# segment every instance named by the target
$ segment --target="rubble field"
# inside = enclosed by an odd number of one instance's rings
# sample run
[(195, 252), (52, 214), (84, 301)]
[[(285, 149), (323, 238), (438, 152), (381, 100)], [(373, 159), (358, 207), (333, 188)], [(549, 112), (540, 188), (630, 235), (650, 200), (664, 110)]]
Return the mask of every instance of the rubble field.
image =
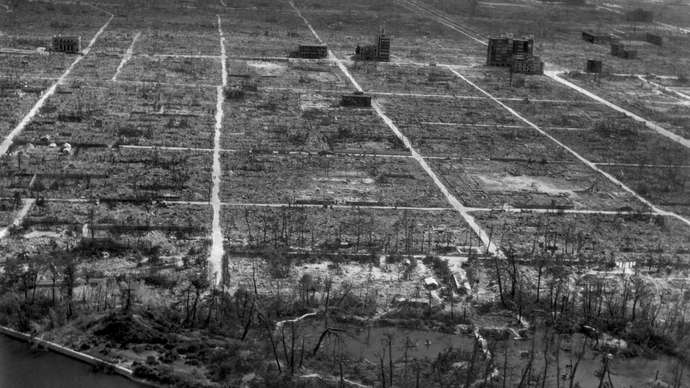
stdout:
[[(589, 77), (578, 74), (574, 74), (569, 78), (574, 82), (623, 107), (641, 116), (654, 121), (666, 129), (687, 138), (690, 133), (686, 125), (690, 117), (690, 108), (689, 103), (673, 91), (682, 92), (682, 88), (678, 90), (673, 88), (674, 84), (672, 80), (663, 83), (670, 84), (671, 89), (664, 89), (665, 86), (652, 76), (639, 78), (634, 76), (630, 77), (609, 76), (601, 77), (595, 82)], [(690, 87), (690, 82), (681, 83), (676, 81), (679, 86)]]
[(325, 152), (348, 153), (397, 154), (408, 154), (398, 139), (370, 109), (358, 109), (341, 106), (341, 95), (314, 91), (297, 92), (286, 90), (268, 92), (264, 91), (249, 93), (242, 99), (226, 101), (226, 113), (223, 124), (225, 129), (221, 140), (224, 148), (244, 150), (253, 150), (257, 152)]
[(151, 58), (147, 56), (135, 56), (125, 65), (118, 79), (125, 81), (134, 81), (166, 83), (198, 84), (211, 85), (220, 83), (221, 77), (221, 61), (217, 59), (177, 57), (172, 58), (168, 57), (159, 57)]
[(592, 171), (586, 166), (578, 162), (566, 163), (544, 163), (540, 161), (476, 161), (434, 160), (430, 162), (434, 169), (467, 206), (480, 207), (499, 208), (505, 205), (517, 208), (529, 208), (611, 210), (644, 209), (644, 205), (627, 192)]
[[(44, 254), (68, 249), (81, 244), (85, 246), (82, 250), (83, 255), (104, 259), (103, 255), (118, 263), (130, 262), (129, 266), (136, 266), (136, 261), (149, 257), (134, 254), (138, 248), (150, 253), (152, 249), (158, 249), (158, 255), (163, 256), (165, 261), (174, 264), (185, 256), (202, 255), (207, 250), (205, 236), (208, 232), (208, 226), (202, 221), (210, 216), (210, 208), (202, 206), (181, 206), (169, 207), (160, 204), (143, 206), (137, 203), (105, 202), (100, 203), (90, 202), (77, 203), (63, 202), (47, 202), (35, 206), (24, 219), (25, 230), (14, 239), (1, 241), (0, 263), (12, 258), (19, 254)], [(86, 244), (82, 241), (87, 237), (92, 243)], [(98, 263), (99, 267), (108, 263)], [(109, 248), (109, 242), (113, 242)]]
[[(682, 30), (690, 21), (679, 4), (656, 4), (655, 23), (628, 21), (624, 13), (644, 2), (571, 5), (565, 3), (427, 0), (305, 0), (135, 1), (112, 0), (92, 3), (11, 2), (0, 10), (0, 223), (9, 233), (0, 237), (0, 323), (132, 370), (131, 376), (164, 385), (197, 387), (334, 386), (443, 387), (550, 386), (558, 355), (561, 373), (574, 358), (586, 356), (569, 385), (596, 384), (600, 367), (610, 352), (616, 381), (641, 387), (642, 371), (661, 370), (660, 380), (684, 383), (677, 371), (687, 367), (690, 313), (685, 308), (690, 267), (689, 195), (690, 153), (687, 147), (689, 38)], [(545, 75), (525, 75), (486, 65), (488, 36), (533, 36), (535, 53), (545, 61)], [(590, 44), (581, 39), (584, 30), (612, 34), (639, 52), (636, 60), (612, 57), (609, 44)], [(356, 60), (355, 48), (375, 44), (380, 32), (391, 38), (390, 62)], [(82, 52), (76, 55), (42, 49), (57, 35), (81, 35)], [(328, 45), (326, 58), (298, 58), (300, 45)], [(603, 74), (582, 74), (587, 59), (603, 60)], [(551, 330), (562, 334), (564, 343), (543, 340)], [(661, 47), (645, 41), (647, 32), (662, 37)], [(609, 106), (575, 89), (579, 86), (605, 100)], [(652, 122), (646, 125), (621, 112), (626, 110)], [(584, 334), (593, 341), (578, 352)]]
[(447, 206), (442, 194), (432, 183), (429, 177), (411, 158), (388, 158), (380, 156), (316, 155), (255, 154), (246, 152), (240, 153), (227, 153), (222, 156), (224, 174), (221, 198), (227, 202), (250, 203), (296, 203), (329, 204), (333, 203), (354, 205), (415, 206), (430, 207)]
[(521, 126), (525, 124), (514, 116), (497, 106), (493, 101), (482, 98), (412, 97), (405, 96), (397, 97), (383, 96), (377, 99), (384, 111), (391, 115), (397, 124), (440, 123), (447, 123), (513, 126), (517, 125)]
[(99, 82), (89, 83), (82, 80), (75, 80), (57, 88), (56, 94), (49, 98), (36, 117), (15, 140), (15, 144), (69, 144), (76, 148), (109, 147), (119, 145), (158, 146), (204, 148), (212, 148), (213, 112), (212, 100), (213, 90), (206, 88), (164, 86), (156, 83), (137, 85), (118, 84), (114, 86)]
[(494, 231), (494, 239), (503, 246), (510, 246), (519, 257), (528, 257), (535, 252), (540, 252), (547, 248), (557, 255), (592, 257), (602, 259), (612, 255), (614, 259), (624, 261), (645, 261), (653, 254), (675, 261), (680, 259), (686, 262), (690, 259), (690, 241), (688, 237), (688, 226), (671, 217), (651, 217), (647, 215), (612, 215), (560, 214), (556, 212), (544, 214), (522, 213), (496, 212), (474, 213), (481, 223)]
[(207, 152), (168, 152), (157, 150), (137, 149), (85, 148), (71, 154), (66, 152), (64, 147), (24, 146), (20, 155), (12, 158), (4, 158), (0, 163), (3, 173), (0, 189), (7, 193), (17, 192), (21, 195), (38, 195), (45, 198), (118, 198), (125, 199), (142, 198), (172, 200), (197, 201), (207, 200), (209, 196), (211, 155)]
[(548, 162), (572, 162), (575, 158), (566, 151), (531, 127), (515, 125), (507, 126), (479, 124), (469, 124), (423, 123), (400, 126), (401, 130), (418, 150), (427, 156), (436, 158), (440, 157), (457, 158), (469, 160), (490, 160)]
[(438, 94), (449, 96), (463, 96), (484, 97), (470, 85), (454, 74), (447, 68), (437, 65), (414, 64), (375, 62), (355, 61), (348, 63), (348, 68), (364, 90), (371, 93), (381, 92), (386, 93)]
[(229, 84), (233, 87), (241, 87), (249, 91), (254, 89), (263, 90), (269, 90), (276, 89), (278, 95), (284, 90), (291, 91), (305, 90), (310, 91), (339, 92), (344, 93), (352, 91), (344, 77), (333, 63), (325, 60), (314, 60), (290, 59), (286, 58), (282, 61), (229, 59), (227, 63), (228, 69)]
[(690, 166), (686, 165), (671, 165), (658, 167), (646, 166), (604, 166), (605, 170), (646, 198), (665, 209), (676, 212), (685, 216), (690, 215), (690, 201), (688, 198), (688, 183), (690, 176)]

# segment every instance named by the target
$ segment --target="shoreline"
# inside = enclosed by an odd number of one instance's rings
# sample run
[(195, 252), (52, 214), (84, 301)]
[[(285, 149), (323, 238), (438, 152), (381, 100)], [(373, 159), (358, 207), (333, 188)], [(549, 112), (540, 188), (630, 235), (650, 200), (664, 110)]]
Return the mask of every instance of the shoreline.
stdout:
[(131, 381), (150, 387), (158, 387), (160, 386), (152, 382), (140, 379), (134, 376), (133, 370), (111, 362), (92, 356), (88, 354), (71, 349), (65, 346), (24, 333), (5, 326), (0, 326), (0, 334), (19, 341), (31, 344), (38, 344), (42, 346), (46, 349), (53, 352), (83, 363), (98, 367), (105, 367), (107, 371), (105, 374), (115, 374), (126, 378)]

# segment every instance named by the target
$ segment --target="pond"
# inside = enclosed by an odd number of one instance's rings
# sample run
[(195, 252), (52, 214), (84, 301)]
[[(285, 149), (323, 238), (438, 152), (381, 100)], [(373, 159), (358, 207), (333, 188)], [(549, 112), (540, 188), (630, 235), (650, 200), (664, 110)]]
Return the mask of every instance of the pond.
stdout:
[[(643, 386), (658, 375), (659, 379), (668, 383), (672, 380), (675, 370), (679, 364), (677, 359), (659, 353), (655, 358), (639, 357), (626, 357), (614, 355), (610, 363), (611, 381), (614, 387), (626, 388)], [(598, 387), (599, 379), (597, 371), (601, 370), (603, 353), (593, 350), (588, 346), (584, 355), (578, 366), (575, 379), (583, 387)], [(508, 352), (508, 375), (512, 376), (511, 381), (516, 384), (520, 379), (522, 369), (527, 362), (526, 358), (521, 357), (521, 353), (525, 353), (530, 349), (532, 341), (531, 337), (521, 341), (510, 341)], [(569, 370), (567, 365), (574, 365), (576, 358), (576, 352), (580, 352), (584, 336), (578, 333), (573, 335), (569, 343), (562, 343), (560, 352), (561, 374)], [(537, 329), (535, 341), (536, 357), (534, 361), (535, 370), (539, 373), (543, 373), (544, 361), (543, 331)], [(556, 372), (555, 362), (553, 357), (550, 362), (549, 375), (547, 386), (555, 386)], [(500, 364), (504, 361), (504, 346), (500, 342), (495, 355)], [(686, 370), (683, 374), (682, 387), (690, 387), (690, 373)], [(567, 381), (561, 380), (561, 386), (567, 386)]]

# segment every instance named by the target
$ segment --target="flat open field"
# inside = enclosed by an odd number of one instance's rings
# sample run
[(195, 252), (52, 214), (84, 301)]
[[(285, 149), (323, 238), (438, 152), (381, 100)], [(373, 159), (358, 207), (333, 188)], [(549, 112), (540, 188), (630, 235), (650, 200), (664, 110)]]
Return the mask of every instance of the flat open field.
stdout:
[(416, 64), (381, 63), (356, 61), (349, 63), (348, 68), (364, 90), (371, 92), (391, 92), (406, 93), (455, 95), (460, 96), (480, 96), (471, 86), (453, 74), (449, 69), (439, 66), (427, 66)]
[(575, 75), (570, 78), (578, 84), (587, 88), (625, 108), (643, 117), (653, 120), (669, 130), (687, 138), (690, 134), (687, 124), (690, 119), (690, 106), (687, 100), (675, 93), (673, 82), (664, 82), (673, 85), (670, 89), (663, 89), (663, 85), (657, 82), (653, 77), (649, 78), (654, 84), (647, 82), (647, 78), (610, 76), (600, 78), (595, 82), (589, 77), (581, 75)]
[(135, 56), (123, 69), (120, 75), (119, 79), (125, 81), (140, 81), (166, 83), (213, 84), (217, 84), (221, 78), (221, 64), (219, 59), (163, 57), (151, 58), (147, 56)]
[(439, 191), (424, 172), (411, 158), (387, 158), (372, 156), (363, 157), (340, 155), (284, 155), (240, 153), (226, 153), (222, 157), (223, 168), (227, 173), (224, 178), (221, 196), (225, 201), (243, 203), (285, 203), (292, 202), (301, 203), (328, 204), (332, 203), (358, 205), (412, 206), (432, 207), (447, 206), (446, 202)]
[(232, 59), (227, 62), (229, 81), (231, 85), (249, 84), (253, 87), (261, 89), (276, 89), (299, 90), (303, 89), (317, 91), (338, 91), (344, 93), (352, 89), (334, 64), (326, 61), (309, 61), (293, 59), (284, 61), (250, 60)]
[[(460, 71), (466, 78), (494, 96), (498, 98), (519, 99), (527, 103), (537, 100), (537, 102), (554, 100), (554, 103), (563, 103), (568, 105), (577, 102), (586, 107), (582, 109), (596, 109), (596, 106), (585, 106), (592, 103), (587, 97), (547, 77), (540, 77), (524, 76), (517, 74), (513, 76), (512, 85), (510, 72), (506, 69), (489, 68), (483, 69)], [(518, 83), (518, 78), (521, 78), (522, 83)]]
[[(286, 57), (293, 51), (297, 51), (297, 45), (301, 43), (308, 44), (314, 44), (318, 43), (299, 17), (294, 13), (287, 2), (270, 5), (270, 11), (259, 9), (240, 9), (224, 14), (222, 24), (231, 34), (226, 42), (226, 48), (230, 57)], [(280, 8), (286, 6), (285, 10)]]
[(556, 163), (501, 161), (432, 161), (432, 166), (440, 174), (461, 200), (469, 206), (496, 208), (506, 205), (519, 208), (556, 208), (610, 210), (642, 208), (641, 204), (628, 193), (608, 182), (598, 175), (592, 172), (584, 165), (577, 163)]
[(107, 147), (115, 145), (130, 145), (211, 148), (213, 124), (212, 90), (205, 88), (162, 86), (158, 84), (129, 85), (125, 84), (110, 85), (101, 82), (89, 83), (79, 80), (58, 88), (56, 93), (42, 108), (34, 121), (16, 139), (15, 144), (68, 143), (75, 147)]
[(168, 152), (145, 149), (125, 149), (89, 148), (81, 149), (72, 155), (66, 155), (57, 147), (42, 146), (34, 147), (26, 146), (17, 157), (4, 159), (1, 164), (3, 173), (2, 191), (37, 194), (47, 198), (118, 198), (122, 199), (145, 198), (196, 201), (207, 201), (210, 184), (210, 153), (186, 152)]
[(401, 126), (401, 129), (418, 149), (426, 155), (437, 157), (449, 157), (473, 160), (480, 159), (544, 162), (559, 162), (572, 161), (572, 156), (540, 133), (530, 127), (515, 125), (504, 126), (485, 124), (427, 122), (415, 125), (413, 124)]
[(384, 110), (390, 114), (399, 124), (418, 123), (448, 123), (494, 125), (522, 125), (520, 121), (505, 110), (499, 109), (489, 100), (481, 98), (474, 99), (439, 97), (391, 97), (385, 96), (378, 99)]
[(267, 92), (259, 92), (250, 95), (241, 100), (228, 100), (225, 105), (224, 128), (221, 141), (224, 148), (270, 152), (277, 151), (340, 152), (390, 154), (403, 154), (407, 153), (400, 142), (370, 109), (357, 109), (340, 107), (340, 95), (329, 93), (320, 93), (316, 91), (295, 92), (286, 90)]
[(686, 216), (690, 215), (690, 201), (688, 196), (690, 177), (690, 167), (686, 165), (682, 166), (644, 167), (646, 166), (605, 166), (605, 170), (624, 182), (638, 192), (664, 208), (677, 212)]

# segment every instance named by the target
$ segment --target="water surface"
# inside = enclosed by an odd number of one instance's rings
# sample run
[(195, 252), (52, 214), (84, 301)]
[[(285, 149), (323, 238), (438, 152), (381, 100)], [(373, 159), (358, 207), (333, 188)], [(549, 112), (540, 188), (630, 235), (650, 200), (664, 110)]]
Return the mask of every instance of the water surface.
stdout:
[(0, 388), (7, 388), (140, 388), (145, 387), (120, 376), (101, 373), (95, 373), (90, 365), (72, 359), (49, 351), (32, 351), (28, 344), (0, 335)]

